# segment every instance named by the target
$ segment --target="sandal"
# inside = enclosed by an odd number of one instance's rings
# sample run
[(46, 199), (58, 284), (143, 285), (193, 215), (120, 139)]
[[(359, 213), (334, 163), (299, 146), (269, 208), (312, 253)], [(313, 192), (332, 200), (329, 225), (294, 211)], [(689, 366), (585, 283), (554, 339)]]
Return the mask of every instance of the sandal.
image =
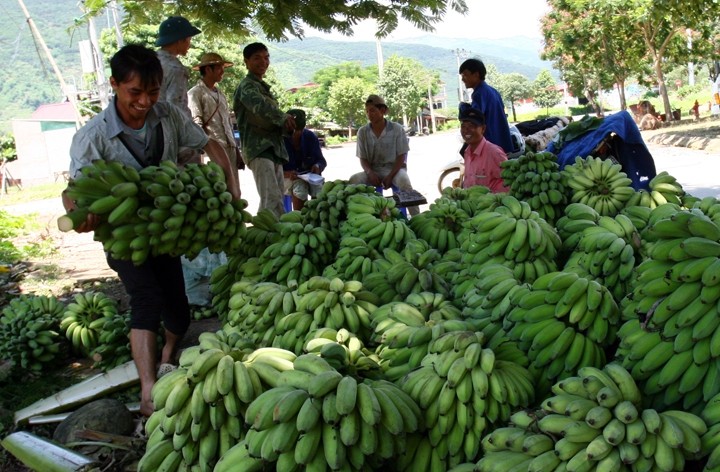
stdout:
[(165, 363), (164, 363), (159, 366), (157, 373), (157, 379), (159, 379), (163, 376), (177, 369), (177, 366), (171, 364)]

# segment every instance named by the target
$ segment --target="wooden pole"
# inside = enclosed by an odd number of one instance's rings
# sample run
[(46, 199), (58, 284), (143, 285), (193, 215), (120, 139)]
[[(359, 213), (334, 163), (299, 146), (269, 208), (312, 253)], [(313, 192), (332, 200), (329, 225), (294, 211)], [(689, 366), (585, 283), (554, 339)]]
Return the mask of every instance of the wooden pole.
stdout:
[(70, 90), (63, 78), (63, 77), (46, 44), (39, 31), (36, 27), (23, 1), (24, 0), (18, 0), (18, 2), (25, 15), (28, 24), (34, 37), (37, 39), (46, 55), (60, 83), (63, 92), (74, 108), (76, 116), (76, 124), (78, 128), (82, 126), (85, 120), (79, 110), (76, 97)]

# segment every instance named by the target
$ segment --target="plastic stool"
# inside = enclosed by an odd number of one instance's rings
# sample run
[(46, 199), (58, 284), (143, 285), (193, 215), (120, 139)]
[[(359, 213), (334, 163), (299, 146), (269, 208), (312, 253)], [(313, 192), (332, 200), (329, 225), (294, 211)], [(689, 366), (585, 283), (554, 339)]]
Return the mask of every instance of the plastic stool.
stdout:
[(292, 202), (292, 196), (290, 195), (284, 195), (283, 199), (283, 203), (284, 209), (286, 213), (293, 211)]
[[(398, 208), (403, 216), (407, 219), (407, 209), (404, 207), (398, 207)], [(382, 195), (384, 190), (383, 186), (377, 186), (376, 189), (377, 192)], [(393, 185), (392, 184), (391, 190), (392, 188), (393, 193), (397, 192), (399, 190), (397, 186)]]

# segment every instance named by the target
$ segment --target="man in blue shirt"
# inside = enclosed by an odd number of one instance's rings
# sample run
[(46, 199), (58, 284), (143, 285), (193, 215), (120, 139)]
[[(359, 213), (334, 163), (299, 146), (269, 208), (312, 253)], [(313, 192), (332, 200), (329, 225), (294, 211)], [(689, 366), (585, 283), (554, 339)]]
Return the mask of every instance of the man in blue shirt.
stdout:
[(292, 135), (284, 137), (285, 146), (290, 160), (283, 165), (286, 193), (292, 195), (293, 210), (301, 210), (308, 198), (310, 189), (307, 181), (298, 178), (298, 173), (309, 172), (320, 175), (327, 164), (322, 152), (318, 137), (311, 131), (305, 128), (306, 124), (306, 113), (300, 109), (291, 109), (287, 113), (295, 118), (296, 127)]
[(483, 62), (477, 59), (468, 59), (462, 63), (459, 69), (462, 81), (467, 88), (473, 89), (472, 96), (472, 107), (480, 110), (484, 114), (486, 121), (485, 139), (501, 147), (508, 155), (515, 150), (512, 142), (508, 123), (502, 98), (498, 91), (485, 82), (486, 74), (486, 68)]

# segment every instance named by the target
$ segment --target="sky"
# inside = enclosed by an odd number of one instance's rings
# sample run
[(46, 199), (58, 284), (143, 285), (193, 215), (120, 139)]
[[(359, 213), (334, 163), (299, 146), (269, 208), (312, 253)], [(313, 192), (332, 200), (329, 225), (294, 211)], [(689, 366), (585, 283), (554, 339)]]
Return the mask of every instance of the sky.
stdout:
[[(434, 35), (451, 38), (470, 38), (499, 39), (516, 36), (541, 37), (539, 20), (549, 9), (545, 0), (467, 0), (468, 12), (465, 16), (454, 12), (447, 14), (444, 20), (436, 25)], [(309, 29), (306, 36), (320, 36), (328, 39), (357, 40), (365, 41), (374, 40), (375, 25), (373, 21), (367, 21), (357, 25), (354, 29), (355, 34), (352, 38), (322, 33)], [(416, 28), (408, 23), (401, 22), (398, 28), (387, 39), (392, 41), (410, 38), (430, 34)]]

